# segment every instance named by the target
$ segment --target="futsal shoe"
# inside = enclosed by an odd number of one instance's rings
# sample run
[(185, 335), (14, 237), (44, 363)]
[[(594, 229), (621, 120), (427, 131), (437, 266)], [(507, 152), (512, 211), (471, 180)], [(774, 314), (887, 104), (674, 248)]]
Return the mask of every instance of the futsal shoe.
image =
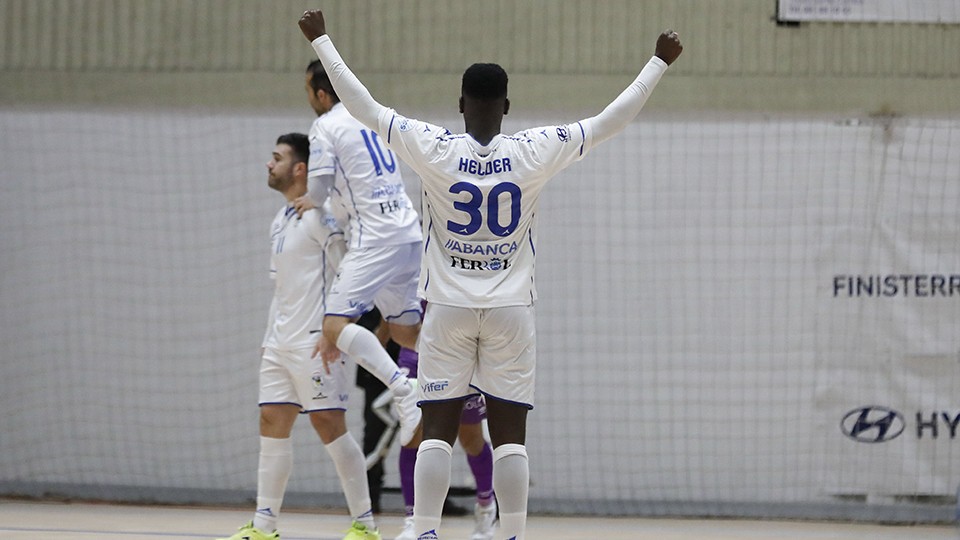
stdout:
[(281, 535), (276, 531), (268, 534), (253, 526), (253, 522), (252, 521), (239, 528), (238, 532), (229, 538), (219, 539), (217, 540), (279, 540)]
[(496, 522), (497, 508), (495, 499), (489, 506), (482, 506), (478, 503), (475, 507), (474, 513), (475, 521), (475, 528), (469, 540), (492, 540), (494, 535)]
[(348, 530), (346, 535), (343, 540), (381, 540), (381, 535), (378, 530), (372, 530), (357, 521), (354, 521), (350, 530)]
[(404, 520), (404, 527), (402, 531), (394, 540), (417, 540), (417, 535), (414, 528), (414, 520), (413, 516), (407, 516)]
[(408, 379), (412, 389), (406, 395), (393, 397), (395, 403), (399, 420), (399, 430), (398, 437), (401, 445), (407, 445), (412, 440), (421, 421), (422, 413), (420, 409), (417, 405), (418, 398), (417, 383), (417, 379)]

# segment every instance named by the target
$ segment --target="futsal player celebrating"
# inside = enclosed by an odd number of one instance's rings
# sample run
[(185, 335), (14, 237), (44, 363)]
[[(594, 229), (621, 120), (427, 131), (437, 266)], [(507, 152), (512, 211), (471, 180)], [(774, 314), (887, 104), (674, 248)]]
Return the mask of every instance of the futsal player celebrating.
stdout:
[(417, 290), (422, 245), (419, 218), (406, 193), (398, 162), (392, 152), (385, 148), (376, 133), (355, 120), (341, 103), (320, 62), (315, 60), (306, 69), (306, 89), (309, 102), (318, 116), (310, 128), (309, 196), (297, 202), (298, 209), (321, 204), (329, 198), (335, 211), (345, 220), (348, 249), (327, 298), (322, 337), (317, 344), (316, 353), (321, 355), (325, 363), (335, 362), (342, 351), (383, 382), (395, 394), (400, 425), (399, 438), (401, 445), (410, 442), (421, 420), (412, 384), (384, 349), (375, 334), (355, 323), (361, 315), (377, 306), (388, 326), (391, 338), (401, 346), (400, 359), (415, 356), (422, 312)]
[(299, 216), (292, 206), (294, 200), (307, 192), (307, 164), (310, 148), (307, 136), (298, 132), (279, 136), (268, 167), (268, 186), (283, 194), (287, 201), (274, 218), (271, 228), (270, 276), (275, 284), (266, 333), (263, 340), (260, 379), (260, 449), (256, 511), (253, 519), (228, 540), (276, 540), (280, 538), (276, 529), (286, 486), (293, 465), (291, 431), (298, 414), (306, 413), (335, 465), (353, 522), (344, 540), (381, 540), (372, 513), (363, 452), (346, 428), (345, 413), (350, 385), (345, 374), (343, 360), (326, 367), (313, 354), (323, 316), (326, 294), (346, 248), (343, 236), (330, 214), (314, 208)]
[(658, 37), (654, 54), (632, 83), (597, 116), (569, 124), (532, 128), (510, 136), (500, 134), (502, 119), (509, 109), (506, 72), (497, 64), (474, 64), (464, 71), (459, 106), (464, 119), (465, 133), (456, 135), (441, 127), (402, 116), (378, 103), (349, 69), (327, 35), (321, 11), (305, 11), (298, 25), (319, 56), (340, 99), (355, 118), (379, 135), (393, 151), (421, 176), (424, 204), (423, 228), (426, 238), (418, 293), (428, 301), (420, 342), (419, 391), (423, 413), (423, 436), (415, 471), (415, 527), (419, 540), (438, 539), (443, 500), (450, 484), (451, 446), (456, 437), (463, 400), (480, 392), (486, 397), (489, 430), (494, 451), (494, 487), (500, 507), (500, 527), (495, 539), (524, 539), (529, 481), (529, 468), (525, 444), (527, 411), (534, 406), (535, 314), (534, 260), (537, 237), (537, 209), (540, 192), (550, 178), (623, 129), (637, 115), (669, 65), (683, 51), (677, 33), (668, 30)]

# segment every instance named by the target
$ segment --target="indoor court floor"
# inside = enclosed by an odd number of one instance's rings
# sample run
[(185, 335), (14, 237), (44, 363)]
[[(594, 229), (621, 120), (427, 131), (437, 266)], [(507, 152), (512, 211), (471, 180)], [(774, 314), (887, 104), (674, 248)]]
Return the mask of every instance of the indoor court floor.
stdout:
[[(156, 540), (209, 539), (228, 536), (251, 517), (250, 509), (193, 507), (151, 506), (21, 501), (0, 499), (0, 540)], [(599, 540), (611, 538), (636, 540), (960, 540), (960, 534), (953, 526), (889, 526), (822, 522), (618, 518), (577, 518), (533, 515), (529, 520), (527, 540)], [(282, 514), (282, 540), (341, 540), (347, 524), (344, 516), (331, 513), (313, 513), (296, 510)], [(445, 519), (441, 538), (448, 540), (467, 539), (471, 530), (471, 517)], [(403, 518), (397, 515), (383, 515), (378, 521), (385, 540), (399, 533)]]

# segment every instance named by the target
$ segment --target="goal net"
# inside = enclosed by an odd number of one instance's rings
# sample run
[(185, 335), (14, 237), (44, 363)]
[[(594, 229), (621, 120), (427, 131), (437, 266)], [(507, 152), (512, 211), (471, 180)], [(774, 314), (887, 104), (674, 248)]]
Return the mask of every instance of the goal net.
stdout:
[[(538, 250), (538, 370), (536, 408), (530, 414), (531, 511), (604, 514), (811, 517), (928, 521), (949, 519), (960, 472), (960, 122), (954, 119), (890, 118), (845, 119), (747, 115), (697, 118), (645, 115), (552, 181), (541, 201)], [(282, 199), (266, 186), (265, 165), (277, 135), (310, 127), (306, 115), (10, 108), (0, 110), (0, 411), (0, 495), (62, 495), (116, 500), (215, 503), (248, 501), (256, 488), (258, 354), (271, 294), (268, 226)], [(289, 501), (342, 504), (335, 470), (305, 421), (297, 427)], [(507, 131), (574, 118), (513, 118)], [(349, 423), (359, 439), (361, 398), (352, 397)], [(455, 457), (454, 484), (472, 482), (464, 460)], [(387, 485), (397, 485), (395, 450), (387, 459)], [(460, 119), (433, 115), (430, 119), (458, 130)], [(417, 178), (405, 168), (409, 191), (417, 197)]]

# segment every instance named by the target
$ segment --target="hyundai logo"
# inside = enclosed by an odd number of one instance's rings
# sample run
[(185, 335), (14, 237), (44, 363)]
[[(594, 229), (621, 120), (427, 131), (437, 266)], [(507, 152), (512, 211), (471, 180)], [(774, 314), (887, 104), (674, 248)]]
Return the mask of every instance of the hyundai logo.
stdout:
[(843, 433), (848, 437), (858, 442), (871, 443), (880, 443), (890, 441), (902, 434), (905, 428), (904, 418), (899, 412), (882, 406), (866, 406), (852, 410), (845, 415), (840, 426)]

